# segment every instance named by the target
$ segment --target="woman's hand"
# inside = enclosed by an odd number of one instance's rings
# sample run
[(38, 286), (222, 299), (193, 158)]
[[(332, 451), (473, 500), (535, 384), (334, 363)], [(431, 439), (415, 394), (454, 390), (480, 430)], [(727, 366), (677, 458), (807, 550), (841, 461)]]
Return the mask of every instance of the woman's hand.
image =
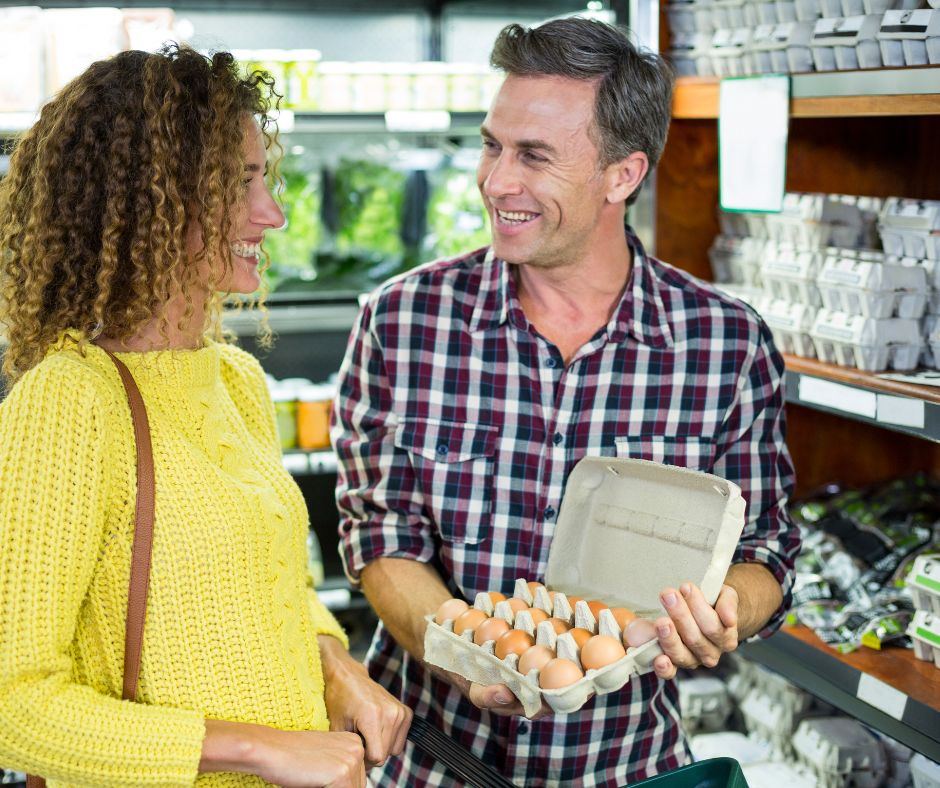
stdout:
[(325, 682), (325, 700), (332, 730), (358, 732), (365, 744), (365, 759), (369, 766), (381, 765), (390, 756), (399, 755), (403, 752), (413, 712), (370, 678), (364, 666), (349, 655), (341, 643), (331, 636), (319, 636), (319, 642)]
[(207, 720), (199, 772), (236, 772), (256, 775), (273, 784), (287, 788), (364, 788), (366, 784), (363, 744), (356, 734), (314, 731), (285, 731), (261, 725), (225, 721)]

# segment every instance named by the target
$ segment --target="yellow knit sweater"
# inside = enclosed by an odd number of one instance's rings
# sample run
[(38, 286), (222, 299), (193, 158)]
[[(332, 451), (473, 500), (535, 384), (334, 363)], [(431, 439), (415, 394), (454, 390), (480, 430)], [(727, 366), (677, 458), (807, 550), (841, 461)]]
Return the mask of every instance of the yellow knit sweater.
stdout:
[[(156, 483), (156, 513), (150, 588), (137, 704), (120, 700), (126, 607), (136, 490), (135, 452), (131, 416), (117, 370), (103, 351), (92, 345), (84, 358), (74, 349), (54, 350), (14, 386), (0, 408), (0, 765), (44, 775), (51, 785), (118, 786), (181, 786), (195, 783), (206, 718), (254, 722), (286, 729), (328, 729), (317, 634), (329, 634), (345, 642), (345, 634), (311, 589), (306, 568), (307, 512), (299, 489), (282, 467), (273, 409), (260, 366), (250, 355), (232, 346), (210, 343), (203, 350), (118, 354), (134, 375), (146, 404), (152, 432)], [(232, 774), (200, 775), (198, 785), (241, 786), (262, 783), (261, 779)]]

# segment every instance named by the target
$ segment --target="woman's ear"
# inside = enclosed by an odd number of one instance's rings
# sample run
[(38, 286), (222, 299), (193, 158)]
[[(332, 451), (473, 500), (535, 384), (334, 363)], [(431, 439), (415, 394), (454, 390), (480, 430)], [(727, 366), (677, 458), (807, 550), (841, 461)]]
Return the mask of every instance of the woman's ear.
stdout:
[(606, 198), (608, 202), (614, 204), (626, 201), (639, 187), (649, 169), (648, 157), (644, 152), (636, 151), (624, 158), (609, 165), (605, 173), (608, 187)]

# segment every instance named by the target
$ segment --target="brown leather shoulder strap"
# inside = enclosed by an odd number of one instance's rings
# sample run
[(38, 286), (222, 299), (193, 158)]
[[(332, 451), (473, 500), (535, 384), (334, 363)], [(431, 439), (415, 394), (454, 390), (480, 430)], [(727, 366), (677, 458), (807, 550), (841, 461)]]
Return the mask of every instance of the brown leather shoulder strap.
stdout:
[(127, 609), (125, 643), (123, 697), (127, 700), (135, 700), (139, 674), (150, 574), (155, 506), (155, 485), (153, 455), (148, 417), (143, 400), (135, 381), (125, 364), (109, 351), (105, 350), (118, 369), (127, 394), (133, 421), (137, 459), (137, 482), (136, 513)]
[[(126, 621), (124, 667), (123, 700), (135, 700), (139, 675), (150, 572), (155, 510), (155, 476), (150, 429), (145, 405), (134, 378), (124, 363), (108, 350), (103, 348), (117, 368), (126, 391), (133, 421), (136, 449), (137, 485), (135, 521)], [(45, 788), (46, 784), (42, 777), (27, 775), (27, 788)]]

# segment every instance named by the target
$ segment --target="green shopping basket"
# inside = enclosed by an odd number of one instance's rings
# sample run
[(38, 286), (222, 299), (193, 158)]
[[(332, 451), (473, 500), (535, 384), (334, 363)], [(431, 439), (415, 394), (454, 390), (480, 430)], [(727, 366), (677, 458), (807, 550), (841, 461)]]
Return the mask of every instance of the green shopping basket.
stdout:
[(718, 757), (704, 760), (631, 784), (631, 788), (710, 788), (749, 788), (740, 765), (735, 759), (728, 757)]

